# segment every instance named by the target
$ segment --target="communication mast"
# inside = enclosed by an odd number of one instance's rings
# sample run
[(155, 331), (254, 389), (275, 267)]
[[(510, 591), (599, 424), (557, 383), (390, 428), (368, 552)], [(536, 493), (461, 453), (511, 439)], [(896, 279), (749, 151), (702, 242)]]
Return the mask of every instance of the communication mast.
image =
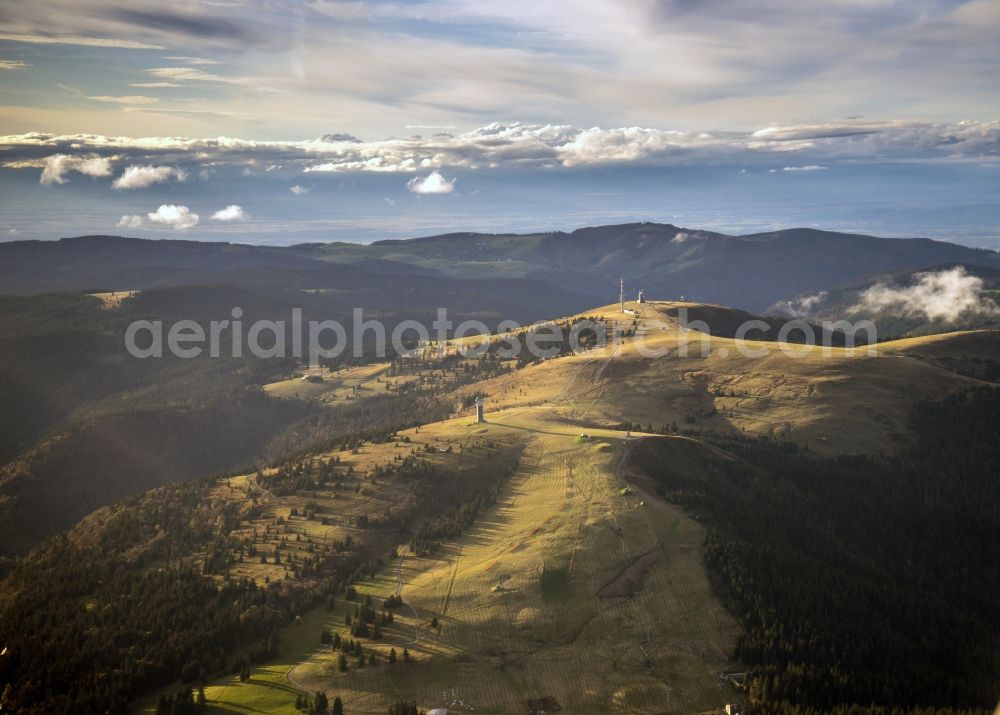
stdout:
[(624, 293), (623, 278), (620, 278), (620, 296), (619, 294), (620, 302), (620, 311), (623, 315), (625, 313), (624, 302)]
[(476, 409), (476, 417), (478, 423), (485, 423), (484, 410), (484, 400), (482, 396), (477, 396), (475, 401)]

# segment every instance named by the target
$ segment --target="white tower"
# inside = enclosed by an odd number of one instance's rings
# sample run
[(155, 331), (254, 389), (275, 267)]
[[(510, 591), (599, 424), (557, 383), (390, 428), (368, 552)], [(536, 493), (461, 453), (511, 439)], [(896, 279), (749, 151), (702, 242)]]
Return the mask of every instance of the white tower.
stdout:
[(485, 423), (484, 410), (484, 400), (482, 396), (477, 396), (475, 401), (476, 409), (476, 417), (478, 423)]
[(623, 278), (620, 278), (620, 296), (619, 294), (620, 302), (620, 311), (623, 315), (625, 313), (624, 302), (624, 295)]

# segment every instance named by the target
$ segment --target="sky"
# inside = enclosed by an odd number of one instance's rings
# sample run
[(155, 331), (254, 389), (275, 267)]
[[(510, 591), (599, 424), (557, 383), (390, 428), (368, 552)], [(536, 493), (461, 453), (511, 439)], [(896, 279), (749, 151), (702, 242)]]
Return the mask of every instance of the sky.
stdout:
[(331, 240), (365, 241), (451, 231), (533, 231), (648, 219), (735, 233), (802, 225), (893, 235), (921, 235), (1000, 249), (1000, 1), (752, 0), (403, 1), (319, 0), (308, 2), (38, 0), (0, 5), (0, 240), (47, 239), (90, 233), (273, 243)]

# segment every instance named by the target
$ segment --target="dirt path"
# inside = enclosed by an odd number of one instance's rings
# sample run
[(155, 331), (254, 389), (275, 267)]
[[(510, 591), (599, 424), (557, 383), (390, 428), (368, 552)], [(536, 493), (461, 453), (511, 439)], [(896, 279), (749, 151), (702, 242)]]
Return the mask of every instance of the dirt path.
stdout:
[[(405, 545), (400, 548), (398, 555), (397, 570), (397, 584), (396, 595), (401, 598), (404, 584), (402, 574), (402, 567), (405, 557), (409, 551), (409, 547)], [(420, 640), (419, 629), (419, 615), (415, 608), (410, 603), (403, 602), (410, 609), (413, 615), (414, 625), (414, 638), (410, 641), (398, 644), (397, 645), (407, 646), (419, 644)]]
[(442, 616), (447, 614), (449, 604), (452, 594), (456, 577), (458, 572), (458, 565), (462, 552), (462, 548), (459, 544), (459, 550), (456, 556), (448, 586), (442, 606), (441, 611)]

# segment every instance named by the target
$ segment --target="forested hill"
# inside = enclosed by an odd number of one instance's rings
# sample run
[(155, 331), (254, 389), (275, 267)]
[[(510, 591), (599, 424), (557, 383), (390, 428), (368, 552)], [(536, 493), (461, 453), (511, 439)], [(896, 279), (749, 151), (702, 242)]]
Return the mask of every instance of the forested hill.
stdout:
[(916, 708), (989, 712), (1000, 695), (1000, 608), (995, 594), (1000, 590), (1000, 555), (995, 546), (1000, 537), (1000, 486), (995, 469), (1000, 460), (1000, 390), (980, 387), (937, 402), (922, 401), (913, 408), (911, 423), (921, 438), (899, 458), (856, 457), (821, 460), (770, 441), (729, 436), (713, 438), (726, 458), (708, 457), (705, 469), (681, 470), (662, 458), (662, 442), (643, 442), (635, 452), (635, 466), (654, 478), (661, 495), (683, 506), (709, 527), (704, 554), (732, 612), (740, 617), (745, 628), (736, 655), (749, 666), (748, 693), (755, 713), (810, 715), (814, 713), (914, 713)]
[(505, 234), (457, 233), (369, 244), (315, 243), (286, 247), (270, 247), (191, 241), (155, 241), (109, 236), (86, 236), (49, 242), (27, 241), (0, 244), (0, 293), (34, 293), (74, 290), (126, 290), (168, 285), (231, 284), (340, 289), (350, 294), (365, 290), (393, 292), (401, 284), (418, 284), (431, 280), (443, 281), (453, 294), (477, 297), (483, 280), (521, 281), (507, 284), (510, 291), (526, 292), (540, 303), (559, 303), (558, 314), (606, 303), (616, 295), (619, 277), (623, 277), (630, 295), (641, 289), (653, 298), (693, 300), (761, 311), (779, 300), (807, 291), (821, 291), (853, 285), (881, 272), (914, 270), (951, 261), (1000, 268), (1000, 253), (925, 239), (896, 239), (804, 229), (736, 236), (651, 222), (584, 228), (569, 233)]

